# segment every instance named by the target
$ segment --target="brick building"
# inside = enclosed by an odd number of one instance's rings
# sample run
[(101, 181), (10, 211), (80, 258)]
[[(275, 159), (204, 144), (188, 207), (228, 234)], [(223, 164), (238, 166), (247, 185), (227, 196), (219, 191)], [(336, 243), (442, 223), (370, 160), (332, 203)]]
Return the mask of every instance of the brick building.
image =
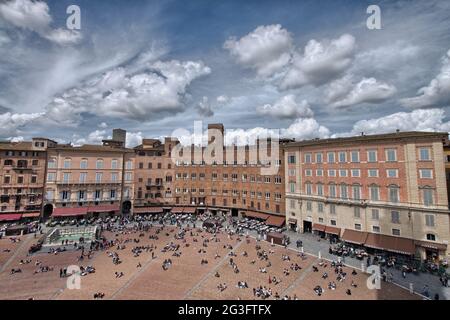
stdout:
[(57, 144), (54, 141), (43, 138), (33, 138), (32, 141), (24, 142), (0, 142), (0, 177), (1, 185), (0, 192), (0, 206), (1, 210), (0, 221), (13, 221), (22, 218), (32, 218), (40, 215), (43, 201), (43, 193), (45, 181), (46, 160), (47, 156), (47, 148)]
[(398, 132), (393, 134), (371, 135), (345, 138), (312, 140), (291, 143), (285, 146), (286, 180), (286, 217), (288, 226), (301, 232), (313, 232), (339, 238), (374, 249), (386, 249), (395, 252), (420, 255), (421, 258), (430, 257), (445, 257), (449, 252), (449, 216), (445, 169), (445, 159), (443, 149), (443, 141), (447, 139), (448, 133), (406, 132)]
[(125, 148), (125, 131), (116, 128), (113, 132), (113, 139), (103, 141), (103, 145), (87, 145), (77, 146), (58, 144), (48, 149), (48, 155), (45, 194), (44, 216), (60, 217), (94, 215), (124, 213), (131, 212), (132, 208), (134, 192), (134, 150)]

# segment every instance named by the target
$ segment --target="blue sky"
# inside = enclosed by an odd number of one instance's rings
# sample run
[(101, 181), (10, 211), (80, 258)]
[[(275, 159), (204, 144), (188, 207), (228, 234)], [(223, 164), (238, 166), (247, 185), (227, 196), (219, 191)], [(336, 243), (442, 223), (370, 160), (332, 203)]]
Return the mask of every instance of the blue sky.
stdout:
[[(171, 134), (177, 128), (192, 129), (195, 120), (205, 123), (223, 122), (230, 135), (244, 140), (266, 128), (279, 131), (282, 135), (299, 139), (385, 132), (400, 130), (449, 131), (450, 79), (450, 6), (448, 1), (222, 1), (214, 0), (166, 1), (85, 0), (55, 1), (11, 0), (0, 3), (0, 138), (20, 140), (38, 136), (47, 136), (60, 141), (77, 143), (97, 143), (108, 136), (112, 128), (119, 127), (129, 130), (128, 145), (138, 144), (142, 137), (160, 137)], [(81, 8), (81, 30), (71, 31), (66, 28), (66, 8), (73, 3)], [(375, 3), (381, 8), (381, 30), (368, 30), (366, 8)]]

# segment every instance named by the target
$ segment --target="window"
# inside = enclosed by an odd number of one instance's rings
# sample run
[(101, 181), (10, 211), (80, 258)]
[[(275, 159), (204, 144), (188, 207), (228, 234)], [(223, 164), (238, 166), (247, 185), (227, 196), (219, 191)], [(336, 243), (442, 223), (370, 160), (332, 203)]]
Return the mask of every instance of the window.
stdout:
[(430, 169), (421, 169), (420, 168), (419, 173), (420, 178), (425, 179), (432, 179), (433, 177), (432, 170)]
[(395, 203), (399, 202), (399, 187), (395, 185), (389, 187), (389, 201), (393, 203)]
[(102, 175), (104, 174), (97, 172), (96, 175), (96, 182), (99, 183), (102, 181)]
[(115, 199), (116, 195), (116, 190), (112, 189), (114, 190), (110, 190), (110, 199), (113, 200)]
[(319, 213), (323, 213), (324, 210), (323, 203), (318, 203), (318, 211)]
[(133, 165), (132, 166), (132, 161), (130, 160), (129, 159), (126, 163), (126, 168), (127, 170), (131, 170)]
[(328, 163), (334, 163), (335, 161), (335, 153), (333, 152), (329, 152), (327, 153)]
[(80, 190), (78, 193), (78, 200), (84, 200), (85, 198), (85, 192), (84, 190)]
[(368, 162), (377, 162), (377, 151), (375, 150), (370, 150), (368, 151), (367, 152), (367, 156)]
[(112, 159), (111, 164), (111, 169), (117, 169), (118, 167), (118, 160), (116, 159)]
[(380, 233), (380, 227), (378, 226), (372, 226), (372, 231), (375, 233)]
[(312, 156), (311, 153), (305, 153), (305, 163), (311, 163)]
[(340, 170), (339, 171), (339, 176), (342, 177), (347, 177), (347, 170), (342, 169)]
[(392, 235), (396, 236), (400, 236), (400, 229), (392, 229)]
[(426, 237), (427, 240), (432, 241), (436, 241), (436, 236), (433, 234), (427, 234)]
[(63, 168), (66, 169), (72, 168), (71, 167), (71, 159), (65, 159), (63, 164)]
[(423, 191), (423, 202), (425, 206), (429, 206), (433, 205), (433, 189), (429, 188), (424, 188)]
[(50, 159), (48, 162), (47, 166), (49, 167), (47, 168), (55, 168), (56, 166), (56, 160), (54, 159)]
[(358, 207), (354, 207), (354, 217), (358, 219), (360, 218), (360, 208)]
[(292, 182), (290, 184), (290, 191), (291, 193), (295, 193), (295, 188), (296, 190), (295, 185), (295, 184), (296, 183)]
[(430, 153), (430, 149), (428, 148), (420, 148), (419, 151), (419, 160), (422, 161), (429, 161), (431, 160)]
[(289, 155), (288, 158), (288, 163), (290, 164), (294, 164), (296, 163), (296, 159), (295, 155)]
[(275, 180), (275, 184), (281, 184), (282, 183), (282, 179), (281, 176), (277, 176), (273, 179)]
[(336, 170), (328, 170), (328, 176), (331, 177), (335, 177), (336, 175)]
[(306, 169), (305, 172), (305, 176), (312, 176), (312, 170), (310, 169)]
[(389, 162), (393, 162), (397, 161), (396, 149), (386, 149), (386, 161)]
[(336, 209), (335, 204), (330, 204), (329, 208), (330, 210), (330, 214), (336, 214)]
[(63, 181), (64, 183), (68, 183), (70, 180), (70, 173), (63, 173)]
[(49, 182), (53, 182), (56, 180), (56, 176), (55, 173), (51, 172), (52, 173), (48, 173), (47, 176), (47, 181)]
[(361, 190), (360, 185), (353, 185), (352, 188), (353, 199), (356, 200), (360, 200), (361, 198)]
[(294, 169), (289, 169), (288, 171), (288, 175), (291, 176), (295, 176), (296, 174), (296, 170)]
[(305, 184), (306, 188), (306, 193), (307, 195), (311, 195), (312, 193), (312, 185), (311, 183), (307, 183)]
[(333, 198), (337, 197), (336, 196), (336, 185), (332, 184), (330, 184), (329, 187), (329, 196)]
[(11, 182), (11, 177), (9, 176), (4, 176), (4, 184), (10, 184)]
[(306, 203), (307, 207), (307, 211), (312, 211), (312, 202), (308, 201)]
[(361, 230), (361, 224), (355, 224), (355, 230)]
[(351, 162), (356, 163), (360, 162), (359, 161), (359, 151), (351, 151)]
[(86, 159), (82, 159), (80, 162), (80, 169), (87, 169), (88, 167), (88, 160)]
[(372, 185), (369, 187), (370, 191), (370, 199), (373, 201), (378, 201), (379, 199), (379, 187), (376, 185)]
[(295, 209), (296, 205), (295, 207), (295, 200), (291, 199), (290, 202), (290, 207), (291, 209)]
[(116, 182), (118, 179), (118, 174), (116, 173), (111, 173), (111, 180), (112, 182)]
[(398, 170), (396, 169), (388, 169), (386, 172), (388, 178), (397, 178), (398, 176)]
[(351, 172), (351, 176), (354, 177), (360, 177), (360, 169), (352, 169)]
[(435, 225), (435, 216), (431, 214), (426, 214), (425, 217), (426, 226), (429, 227), (434, 227)]
[(368, 172), (368, 177), (378, 177), (378, 170), (376, 169), (369, 169)]
[(100, 190), (95, 190), (94, 196), (95, 200), (100, 200), (102, 195), (102, 191)]
[(68, 200), (70, 197), (70, 195), (68, 191), (65, 190), (61, 192), (61, 199), (64, 200)]
[(341, 184), (340, 189), (340, 198), (343, 199), (348, 199), (348, 190), (347, 185), (343, 184)]
[(316, 153), (316, 163), (322, 163), (323, 161), (323, 154), (321, 153)]
[(323, 186), (320, 182), (318, 185), (317, 183), (317, 195), (319, 196), (323, 196)]
[(319, 177), (323, 176), (323, 169), (317, 169), (316, 172), (316, 176), (320, 176)]
[(400, 223), (400, 213), (397, 211), (391, 211), (391, 222), (394, 223)]
[(82, 172), (84, 173), (80, 173), (79, 180), (80, 183), (84, 183), (86, 182), (87, 174), (88, 173)]
[(339, 162), (341, 163), (345, 163), (346, 161), (346, 152), (339, 152)]
[(379, 220), (379, 210), (377, 209), (373, 209), (371, 210), (372, 214), (372, 220)]
[(324, 219), (320, 217), (318, 219), (319, 223), (323, 223), (323, 221)]
[(336, 224), (336, 220), (330, 220), (330, 225), (335, 226), (336, 226), (337, 222)]
[(126, 172), (125, 175), (125, 181), (129, 182), (132, 181), (132, 173), (130, 172)]

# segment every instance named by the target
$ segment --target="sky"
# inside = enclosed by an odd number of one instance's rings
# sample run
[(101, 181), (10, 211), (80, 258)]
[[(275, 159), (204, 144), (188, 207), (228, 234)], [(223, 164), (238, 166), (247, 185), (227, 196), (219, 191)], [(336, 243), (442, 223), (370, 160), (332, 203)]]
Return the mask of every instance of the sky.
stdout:
[[(98, 143), (109, 137), (113, 128), (127, 129), (127, 146), (136, 146), (144, 138), (160, 138), (180, 132), (181, 140), (193, 138), (194, 121), (202, 121), (204, 130), (208, 123), (223, 123), (227, 131), (226, 141), (245, 143), (255, 135), (273, 132), (296, 140), (390, 132), (397, 130), (450, 131), (450, 1), (311, 1), (191, 0), (187, 1), (99, 0), (0, 0), (0, 139), (18, 141), (36, 136), (45, 136), (60, 142), (77, 144)], [(381, 29), (369, 29), (366, 23), (368, 6), (374, 4), (380, 7)], [(68, 30), (66, 21), (70, 15), (66, 11), (71, 4), (80, 7), (80, 30)]]

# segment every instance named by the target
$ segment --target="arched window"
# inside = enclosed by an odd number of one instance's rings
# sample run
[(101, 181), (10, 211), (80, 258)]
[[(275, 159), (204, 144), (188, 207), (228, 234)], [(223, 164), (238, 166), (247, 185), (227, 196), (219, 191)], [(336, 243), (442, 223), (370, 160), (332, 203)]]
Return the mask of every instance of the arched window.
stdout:
[(70, 169), (71, 167), (71, 158), (66, 158), (64, 159), (63, 168), (66, 169)]
[(371, 184), (369, 187), (370, 191), (370, 199), (373, 201), (379, 201), (379, 186), (375, 184)]
[(96, 164), (96, 169), (103, 169), (103, 159), (97, 159)]
[(426, 186), (422, 188), (422, 200), (424, 205), (427, 206), (432, 206), (434, 203), (434, 192), (433, 188), (429, 186)]
[(399, 186), (397, 185), (390, 185), (388, 186), (389, 196), (389, 202), (396, 203), (397, 203), (400, 201), (399, 196)]
[(433, 234), (430, 233), (426, 235), (427, 240), (432, 241), (436, 241), (436, 236)]
[(81, 158), (80, 165), (80, 169), (87, 169), (88, 167), (88, 159), (84, 158), (82, 160)]

